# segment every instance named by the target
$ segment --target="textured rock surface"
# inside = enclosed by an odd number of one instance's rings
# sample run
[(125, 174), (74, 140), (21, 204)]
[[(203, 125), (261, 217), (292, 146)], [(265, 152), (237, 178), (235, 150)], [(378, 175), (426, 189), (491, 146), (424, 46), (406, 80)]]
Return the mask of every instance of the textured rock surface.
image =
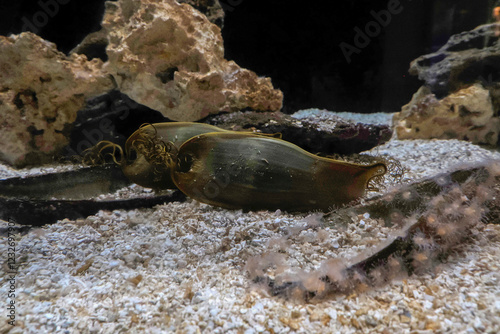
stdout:
[(500, 24), (482, 25), (473, 30), (465, 32), (452, 36), (446, 44), (436, 52), (422, 56), (414, 60), (410, 66), (410, 74), (417, 75), (420, 79), (425, 81), (425, 85), (431, 89), (432, 93), (441, 98), (452, 92), (456, 91), (469, 85), (475, 82), (485, 82), (498, 81), (500, 78), (500, 48), (498, 32)]
[[(82, 42), (71, 51), (71, 53), (84, 54), (86, 55), (88, 59), (99, 58), (106, 62), (108, 58), (105, 51), (108, 44), (108, 35), (106, 30), (104, 28), (96, 32), (87, 35)], [(222, 29), (224, 20), (224, 12), (218, 0), (179, 0), (178, 3), (185, 3), (190, 5), (202, 13), (207, 16), (208, 20), (218, 26)]]
[(17, 166), (51, 161), (52, 155), (68, 143), (67, 137), (70, 127), (76, 118), (77, 112), (84, 104), (85, 99), (113, 89), (112, 80), (101, 71), (103, 63), (99, 60), (87, 61), (86, 57), (79, 55), (66, 56), (57, 50), (55, 45), (31, 33), (23, 33), (9, 37), (0, 36), (0, 128), (0, 159)]
[(156, 110), (172, 120), (193, 121), (221, 111), (234, 111), (246, 108), (262, 111), (276, 111), (282, 107), (282, 92), (274, 89), (269, 78), (260, 78), (253, 72), (240, 68), (235, 62), (224, 60), (224, 51), (220, 28), (209, 22), (207, 18), (191, 6), (170, 0), (159, 3), (151, 0), (135, 1), (123, 0), (116, 2), (108, 2), (102, 26), (108, 31), (109, 44), (106, 51), (109, 59), (105, 67), (115, 78), (121, 91), (137, 102)]
[(185, 3), (190, 5), (202, 13), (207, 17), (209, 21), (217, 25), (222, 29), (224, 21), (224, 11), (221, 5), (218, 0), (178, 0), (179, 3)]
[(440, 100), (435, 97), (427, 87), (422, 87), (413, 97), (409, 104), (403, 106), (402, 111), (394, 115), (394, 122), (395, 130), (399, 139), (429, 139), (433, 138), (446, 139), (461, 139), (483, 144), (496, 145), (500, 128), (500, 120), (496, 117), (490, 92), (479, 83), (463, 89)]
[(106, 52), (106, 48), (108, 44), (108, 38), (106, 29), (101, 29), (101, 30), (91, 33), (84, 38), (69, 54), (79, 54), (84, 55), (90, 60), (96, 58), (98, 58), (105, 62), (108, 58)]
[(392, 129), (387, 125), (355, 123), (346, 121), (328, 112), (324, 112), (323, 115), (312, 114), (308, 116), (295, 117), (278, 112), (237, 112), (214, 116), (206, 120), (210, 124), (231, 130), (257, 129), (265, 133), (281, 133), (283, 139), (293, 143), (312, 153), (331, 154), (349, 154), (361, 152), (382, 144), (389, 140), (392, 135)]

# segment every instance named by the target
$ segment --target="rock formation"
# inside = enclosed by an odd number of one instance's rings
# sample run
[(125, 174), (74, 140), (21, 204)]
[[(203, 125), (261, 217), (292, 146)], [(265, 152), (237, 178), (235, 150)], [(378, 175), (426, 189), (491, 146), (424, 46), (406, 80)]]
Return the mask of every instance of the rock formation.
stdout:
[(437, 51), (433, 53), (422, 56), (412, 61), (409, 72), (413, 75), (417, 75), (433, 93), (440, 98), (478, 81), (485, 81), (500, 78), (500, 46), (498, 33), (500, 25), (499, 23), (480, 26), (473, 30), (460, 33), (451, 37), (446, 44)]
[(254, 72), (241, 68), (235, 63), (224, 59), (223, 43), (219, 27), (209, 22), (207, 18), (191, 6), (171, 0), (160, 2), (149, 0), (136, 1), (124, 0), (116, 2), (107, 2), (106, 10), (102, 25), (108, 32), (109, 45), (106, 50), (109, 59), (104, 68), (115, 77), (119, 90), (139, 103), (161, 112), (165, 117), (180, 121), (194, 121), (222, 111), (234, 111), (246, 108), (261, 111), (276, 111), (282, 107), (282, 92), (274, 89), (269, 78), (259, 78)]
[(481, 25), (475, 29), (452, 36), (445, 45), (436, 52), (419, 57), (412, 62), (410, 68), (410, 74), (416, 75), (425, 82), (409, 103), (403, 107), (401, 112), (394, 116), (395, 130), (399, 139), (432, 138), (469, 140), (474, 143), (497, 145), (500, 128), (500, 122), (498, 115), (500, 108), (500, 51), (499, 34), (500, 24)]
[(394, 119), (395, 130), (399, 139), (427, 139), (431, 138), (446, 139), (457, 139), (468, 140), (473, 143), (495, 145), (497, 144), (500, 127), (500, 119), (496, 117), (490, 92), (480, 84), (475, 84), (451, 94), (439, 101), (427, 86), (421, 87), (408, 104), (403, 107), (400, 113), (395, 114)]
[(217, 25), (222, 29), (223, 27), (225, 14), (223, 9), (221, 5), (218, 0), (178, 0), (179, 3), (185, 3), (190, 5), (205, 15), (209, 21)]
[(86, 57), (76, 54), (69, 57), (58, 51), (55, 44), (46, 41), (31, 33), (27, 32), (9, 37), (0, 36), (0, 107), (0, 159), (16, 166), (48, 162), (52, 160), (52, 156), (68, 143), (67, 137), (69, 130), (77, 115), (77, 111), (83, 107), (87, 98), (113, 89), (113, 81), (102, 70), (103, 62), (97, 59), (88, 62)]
[[(71, 53), (85, 54), (89, 60), (95, 58), (99, 58), (104, 61), (107, 61), (106, 48), (108, 44), (108, 36), (105, 29), (101, 29), (101, 30), (91, 33), (85, 37), (83, 41), (72, 50)], [(217, 25), (222, 29), (225, 15), (222, 7), (218, 0), (178, 0), (179, 3), (185, 3), (190, 5), (207, 17), (209, 21)]]
[(315, 115), (305, 118), (298, 119), (291, 115), (287, 115), (280, 112), (258, 112), (246, 111), (212, 116), (206, 119), (207, 123), (229, 130), (237, 130), (255, 129), (265, 133), (281, 133), (283, 139), (293, 143), (309, 152), (327, 155), (340, 154), (344, 155), (358, 153), (369, 150), (390, 140), (392, 133), (391, 127), (387, 125), (354, 123), (332, 115), (326, 121)]
[[(34, 165), (48, 162), (68, 144), (68, 138), (78, 111), (84, 107), (87, 99), (103, 94), (115, 89), (129, 96), (134, 102), (155, 110), (171, 120), (188, 121), (199, 120), (211, 114), (248, 108), (260, 111), (275, 111), (281, 109), (283, 97), (281, 91), (274, 89), (269, 78), (258, 77), (254, 72), (241, 68), (234, 62), (225, 60), (220, 28), (211, 22), (201, 13), (188, 4), (180, 4), (174, 0), (157, 1), (149, 0), (122, 0), (115, 2), (107, 1), (102, 31), (90, 35), (83, 48), (90, 57), (74, 52), (67, 56), (57, 51), (56, 46), (31, 33), (8, 37), (0, 37), (0, 114), (1, 134), (0, 159), (16, 166)], [(214, 14), (220, 6), (217, 1), (192, 1), (193, 5), (200, 7), (213, 5)], [(77, 147), (84, 148), (81, 142)], [(104, 64), (101, 58), (107, 58)]]

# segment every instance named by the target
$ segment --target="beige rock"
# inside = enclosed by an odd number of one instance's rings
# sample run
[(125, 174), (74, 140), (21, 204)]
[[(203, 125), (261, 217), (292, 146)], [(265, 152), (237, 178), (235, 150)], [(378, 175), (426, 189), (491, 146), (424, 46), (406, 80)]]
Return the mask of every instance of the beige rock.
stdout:
[(218, 0), (178, 0), (179, 3), (185, 3), (190, 5), (205, 15), (209, 20), (211, 22), (217, 25), (222, 29), (225, 14), (223, 8)]
[[(99, 53), (106, 44), (109, 61), (105, 64), (98, 58), (88, 61), (86, 56), (73, 52), (69, 57), (57, 51), (56, 46), (31, 33), (25, 33), (8, 37), (0, 37), (0, 159), (18, 167), (48, 162), (68, 144), (68, 135), (77, 113), (84, 105), (86, 99), (106, 92), (114, 88), (118, 88), (137, 102), (159, 111), (172, 120), (198, 121), (212, 113), (240, 110), (246, 108), (265, 111), (273, 111), (281, 109), (283, 97), (281, 91), (274, 89), (269, 78), (259, 78), (254, 72), (241, 68), (234, 62), (225, 60), (220, 28), (191, 6), (171, 0), (123, 0), (116, 2), (107, 2), (102, 31), (90, 35), (82, 48), (88, 48), (87, 53)], [(193, 1), (193, 5), (206, 6), (202, 2)]]
[(276, 111), (282, 107), (282, 92), (274, 89), (269, 78), (259, 78), (254, 72), (240, 68), (235, 62), (224, 60), (224, 51), (220, 28), (209, 22), (205, 16), (189, 5), (180, 4), (173, 0), (156, 1), (150, 0), (135, 1), (131, 0), (122, 0), (117, 2), (107, 2), (105, 15), (102, 24), (108, 33), (108, 46), (106, 51), (109, 57), (106, 68), (115, 78), (121, 91), (139, 103), (161, 112), (170, 119), (180, 121), (194, 121), (222, 111), (234, 111), (246, 108), (262, 111)]
[(103, 64), (100, 60), (87, 61), (86, 57), (79, 55), (66, 56), (57, 50), (55, 44), (46, 41), (34, 34), (28, 32), (8, 37), (0, 36), (0, 159), (16, 166), (23, 166), (51, 161), (53, 155), (68, 143), (67, 134), (69, 128), (76, 118), (77, 111), (84, 105), (85, 99), (106, 92), (113, 88), (112, 80), (100, 70)]
[[(105, 53), (105, 49), (108, 44), (108, 36), (106, 29), (102, 28), (101, 30), (91, 33), (84, 38), (81, 43), (74, 48), (70, 53), (85, 54), (89, 60), (98, 57), (104, 61), (108, 59)], [(224, 11), (218, 0), (178, 0), (179, 3), (185, 3), (190, 5), (205, 15), (209, 21), (217, 25), (222, 29), (224, 18)]]
[(494, 111), (490, 92), (479, 84), (474, 84), (439, 100), (425, 86), (420, 88), (409, 103), (403, 107), (401, 112), (394, 115), (393, 122), (397, 135), (399, 139), (455, 139), (468, 140), (473, 143), (495, 145), (497, 144), (500, 127), (500, 121)]

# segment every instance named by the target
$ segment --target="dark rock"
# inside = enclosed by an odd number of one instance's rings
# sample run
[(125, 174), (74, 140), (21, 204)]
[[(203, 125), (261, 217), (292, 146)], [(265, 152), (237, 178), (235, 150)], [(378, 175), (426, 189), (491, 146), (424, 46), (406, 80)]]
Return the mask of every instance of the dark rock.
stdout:
[(138, 103), (131, 99), (126, 95), (116, 90), (88, 100), (85, 107), (77, 112), (77, 117), (72, 128), (68, 130), (70, 139), (70, 143), (64, 151), (66, 156), (73, 156), (80, 155), (84, 150), (93, 146), (102, 140), (108, 140), (118, 144), (123, 145), (128, 137), (144, 123), (151, 123), (169, 121), (161, 113)]
[(418, 75), (419, 79), (424, 80), (426, 86), (430, 88), (432, 93), (441, 98), (460, 89), (477, 82), (487, 83), (500, 80), (500, 44), (499, 42), (500, 24), (490, 24), (480, 26), (473, 30), (454, 35), (448, 41), (442, 48), (435, 52), (430, 54), (424, 55), (412, 61), (409, 71), (411, 75)]
[(232, 130), (256, 129), (264, 133), (281, 133), (283, 139), (293, 143), (312, 153), (319, 153), (324, 155), (335, 154), (349, 154), (358, 153), (367, 150), (384, 143), (390, 139), (392, 135), (392, 131), (390, 127), (386, 125), (356, 124), (347, 122), (339, 118), (331, 128), (326, 128), (308, 120), (299, 120), (280, 112), (258, 112), (248, 111), (217, 115), (203, 120), (207, 123), (218, 126), (225, 129)]

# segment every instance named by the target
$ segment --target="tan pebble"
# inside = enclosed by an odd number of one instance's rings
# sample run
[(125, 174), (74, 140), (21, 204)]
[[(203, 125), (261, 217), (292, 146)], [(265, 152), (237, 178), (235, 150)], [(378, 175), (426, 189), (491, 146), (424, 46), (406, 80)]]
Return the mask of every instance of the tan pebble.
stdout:
[(431, 285), (430, 288), (434, 293), (437, 293), (441, 288), (440, 286), (436, 284), (437, 285)]
[(295, 330), (299, 330), (300, 328), (300, 322), (295, 320), (291, 320), (293, 321), (290, 321), (289, 326), (291, 329)]
[(434, 331), (439, 330), (441, 328), (441, 324), (440, 323), (435, 321), (427, 320), (425, 326), (425, 330), (429, 330)]
[(422, 308), (420, 303), (416, 300), (412, 300), (409, 304), (410, 307), (416, 310), (421, 311)]
[(389, 314), (385, 316), (384, 315), (382, 323), (383, 322), (385, 324), (389, 324), (394, 321), (399, 321), (399, 317), (397, 315), (393, 314)]
[(358, 320), (356, 318), (352, 318), (351, 321), (351, 325), (355, 327), (357, 329), (361, 329), (362, 327)]
[(75, 275), (78, 275), (88, 270), (89, 269), (93, 262), (93, 258), (90, 258), (81, 266), (77, 269), (76, 270)]
[(292, 319), (296, 319), (300, 317), (301, 315), (300, 311), (296, 310), (293, 310), (291, 313), (291, 317)]
[(410, 329), (413, 331), (411, 332), (424, 328), (425, 323), (423, 322), (414, 321), (410, 323)]
[(439, 309), (444, 306), (444, 302), (440, 299), (436, 299), (432, 302), (433, 306), (432, 304), (433, 309)]
[(136, 286), (142, 281), (143, 277), (140, 273), (139, 275), (138, 275), (134, 277), (129, 279), (129, 281), (135, 285)]
[(348, 325), (350, 323), (348, 319), (342, 315), (338, 315), (337, 319), (338, 319), (339, 322), (343, 325)]
[(488, 307), (481, 301), (479, 301), (477, 302), (478, 310), (484, 310)]
[(298, 330), (300, 328), (299, 321), (284, 317), (280, 317), (279, 320), (285, 325), (289, 327), (294, 330)]
[(378, 302), (383, 304), (387, 304), (391, 303), (391, 300), (387, 294), (384, 294), (380, 296), (375, 296), (374, 299)]
[(323, 314), (322, 318), (321, 316), (321, 322), (323, 326), (327, 326), (331, 319), (330, 315), (326, 314)]
[(315, 312), (311, 313), (309, 318), (311, 322), (318, 321), (321, 319), (321, 314), (318, 312)]
[(409, 317), (405, 315), (401, 315), (400, 317), (400, 321), (403, 323), (409, 323), (411, 322), (411, 318), (409, 318)]
[(139, 323), (139, 319), (140, 320), (138, 315), (134, 313), (132, 313), (131, 316), (131, 325), (129, 326), (132, 326), (132, 324), (136, 324)]
[(356, 316), (360, 316), (366, 314), (367, 312), (367, 310), (365, 309), (358, 309), (355, 313)]

